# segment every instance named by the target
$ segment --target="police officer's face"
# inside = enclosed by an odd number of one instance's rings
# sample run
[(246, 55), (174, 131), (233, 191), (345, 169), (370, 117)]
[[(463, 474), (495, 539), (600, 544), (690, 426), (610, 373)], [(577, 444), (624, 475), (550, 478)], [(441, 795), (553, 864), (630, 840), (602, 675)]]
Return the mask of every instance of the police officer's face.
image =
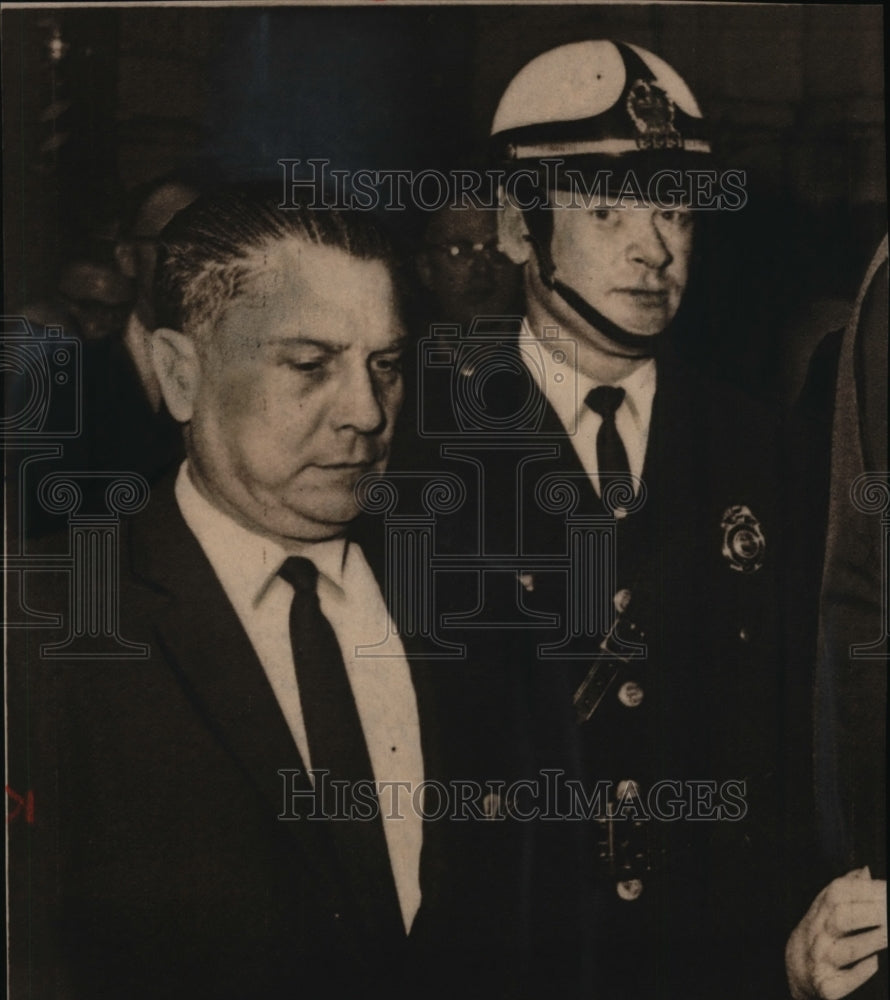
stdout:
[(605, 317), (631, 333), (649, 336), (661, 333), (676, 314), (688, 280), (689, 261), (692, 247), (692, 216), (690, 210), (680, 208), (668, 210), (632, 204), (615, 208), (558, 207), (553, 209), (552, 254), (558, 279), (575, 290)]
[(188, 434), (189, 459), (195, 484), (213, 503), (253, 529), (284, 538), (319, 539), (340, 535), (358, 511), (353, 489), (362, 474), (383, 469), (388, 458), (393, 426), (403, 395), (400, 361), (404, 333), (397, 315), (391, 278), (383, 262), (358, 260), (337, 249), (288, 238), (251, 255), (251, 275), (243, 292), (230, 304), (214, 330), (198, 341), (198, 376)]

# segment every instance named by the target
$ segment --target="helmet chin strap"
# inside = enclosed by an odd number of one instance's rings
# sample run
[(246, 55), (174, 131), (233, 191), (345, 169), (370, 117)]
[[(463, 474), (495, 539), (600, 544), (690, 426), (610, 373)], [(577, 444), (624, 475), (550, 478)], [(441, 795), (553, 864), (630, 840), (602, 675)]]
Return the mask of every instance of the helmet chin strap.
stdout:
[(593, 327), (614, 346), (621, 349), (614, 354), (624, 357), (643, 358), (656, 356), (664, 341), (665, 330), (653, 335), (644, 335), (632, 333), (607, 318), (594, 307), (575, 290), (555, 277), (556, 266), (549, 251), (549, 239), (544, 231), (544, 218), (539, 209), (524, 212), (528, 232), (525, 237), (532, 246), (537, 262), (540, 279), (545, 286), (561, 297), (567, 305), (587, 323)]
[(651, 335), (636, 334), (626, 330), (603, 315), (577, 292), (557, 279), (552, 277), (548, 283), (541, 274), (543, 282), (560, 296), (567, 305), (608, 340), (635, 358), (653, 357), (657, 354), (664, 331)]

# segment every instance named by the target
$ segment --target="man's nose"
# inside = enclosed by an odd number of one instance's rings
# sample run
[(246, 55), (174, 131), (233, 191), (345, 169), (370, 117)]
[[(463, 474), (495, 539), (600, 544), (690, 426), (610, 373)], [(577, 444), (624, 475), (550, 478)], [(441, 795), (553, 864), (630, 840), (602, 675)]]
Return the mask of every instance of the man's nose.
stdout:
[(639, 212), (633, 224), (633, 234), (628, 247), (628, 254), (631, 260), (654, 270), (660, 270), (668, 266), (673, 259), (665, 239), (658, 226), (657, 216), (631, 208), (630, 212)]
[(338, 393), (337, 408), (337, 424), (342, 427), (349, 427), (361, 433), (373, 433), (382, 429), (386, 421), (386, 415), (380, 400), (378, 390), (370, 372), (366, 369), (354, 372)]

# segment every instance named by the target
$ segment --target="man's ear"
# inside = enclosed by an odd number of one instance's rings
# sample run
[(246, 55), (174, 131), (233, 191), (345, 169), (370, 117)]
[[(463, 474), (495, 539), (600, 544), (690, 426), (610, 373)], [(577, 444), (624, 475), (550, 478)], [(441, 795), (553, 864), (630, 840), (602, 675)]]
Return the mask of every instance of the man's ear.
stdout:
[(152, 335), (152, 360), (154, 369), (159, 381), (165, 402), (170, 413), (180, 424), (191, 421), (200, 378), (200, 364), (194, 340), (181, 332), (164, 327), (156, 329)]
[(136, 279), (136, 266), (133, 242), (123, 241), (115, 245), (114, 254), (118, 267), (122, 274), (131, 279)]
[(514, 264), (521, 265), (525, 263), (530, 259), (531, 249), (528, 230), (522, 212), (514, 205), (501, 198), (502, 207), (498, 214), (498, 230), (499, 248)]

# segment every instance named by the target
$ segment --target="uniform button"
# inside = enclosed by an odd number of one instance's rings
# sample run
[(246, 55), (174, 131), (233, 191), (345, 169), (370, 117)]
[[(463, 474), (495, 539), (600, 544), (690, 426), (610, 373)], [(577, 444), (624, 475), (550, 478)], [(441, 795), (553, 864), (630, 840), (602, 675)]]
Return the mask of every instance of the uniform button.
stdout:
[(624, 588), (618, 591), (617, 591), (613, 598), (613, 604), (616, 611), (620, 614), (625, 612), (629, 606), (631, 598), (631, 590)]
[(639, 879), (631, 879), (616, 883), (616, 890), (619, 897), (624, 900), (631, 901), (638, 899), (643, 891), (643, 882)]
[(739, 639), (743, 642), (749, 641), (749, 633), (746, 627), (741, 627), (738, 634)]
[(334, 913), (333, 915), (333, 919), (335, 920), (339, 920), (340, 918), (340, 914), (338, 913)]
[(621, 703), (625, 706), (631, 708), (637, 707), (642, 701), (644, 697), (644, 690), (635, 682), (628, 681), (622, 684), (618, 691), (618, 697)]
[(627, 779), (619, 782), (616, 788), (616, 795), (619, 800), (627, 798), (631, 798), (638, 797), (640, 793), (640, 789), (639, 785), (635, 780)]

